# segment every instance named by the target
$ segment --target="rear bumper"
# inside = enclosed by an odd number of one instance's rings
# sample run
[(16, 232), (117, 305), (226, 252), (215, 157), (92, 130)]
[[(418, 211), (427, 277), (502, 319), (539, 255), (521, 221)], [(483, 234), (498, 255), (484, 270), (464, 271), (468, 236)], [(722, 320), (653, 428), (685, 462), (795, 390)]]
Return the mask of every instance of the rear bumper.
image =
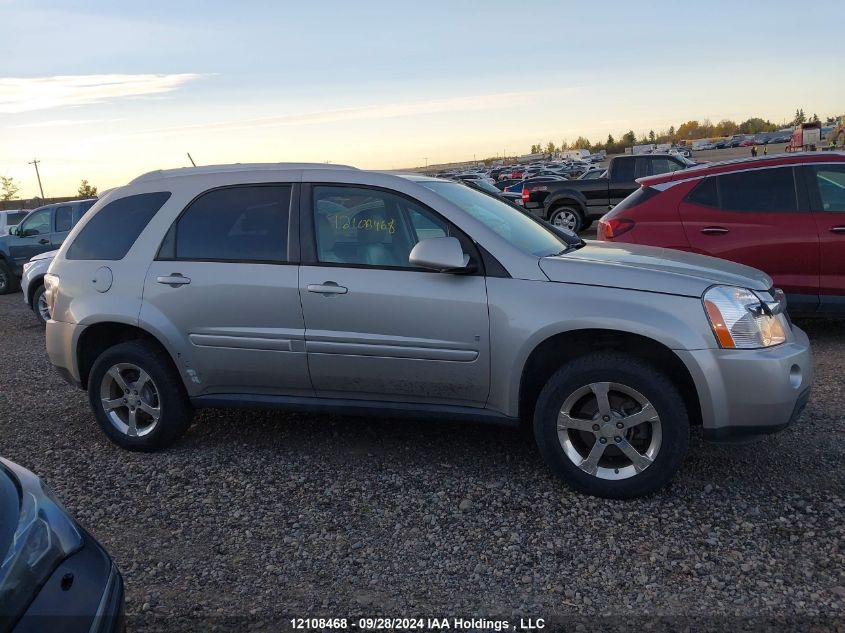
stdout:
[(702, 415), (703, 434), (706, 440), (725, 442), (770, 434), (784, 429), (797, 419), (808, 401), (813, 380), (813, 368), (809, 340), (803, 331), (794, 326), (792, 341), (772, 348), (749, 350), (732, 350), (714, 349), (676, 352), (689, 370), (697, 389)]
[(51, 363), (62, 378), (71, 384), (80, 387), (82, 383), (77, 365), (75, 352), (78, 339), (85, 326), (51, 320), (46, 323), (46, 344), (47, 354)]

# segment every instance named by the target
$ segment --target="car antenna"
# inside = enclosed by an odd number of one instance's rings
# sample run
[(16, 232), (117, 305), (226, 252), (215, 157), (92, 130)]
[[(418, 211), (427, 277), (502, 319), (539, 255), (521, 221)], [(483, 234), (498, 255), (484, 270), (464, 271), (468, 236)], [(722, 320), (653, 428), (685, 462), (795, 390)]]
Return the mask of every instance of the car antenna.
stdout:
[(192, 166), (196, 167), (196, 165), (194, 161), (189, 152), (187, 152), (187, 155), (192, 165)]

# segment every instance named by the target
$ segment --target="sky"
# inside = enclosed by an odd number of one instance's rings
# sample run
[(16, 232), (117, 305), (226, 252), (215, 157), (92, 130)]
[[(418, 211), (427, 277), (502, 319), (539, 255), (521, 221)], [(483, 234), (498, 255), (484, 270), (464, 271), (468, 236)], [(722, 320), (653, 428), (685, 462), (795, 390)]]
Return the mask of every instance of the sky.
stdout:
[(198, 164), (246, 162), (332, 162), (372, 169), (391, 169), (528, 152), (531, 144), (586, 136), (595, 141), (633, 129), (638, 134), (693, 120), (745, 119), (754, 115), (784, 123), (800, 107), (823, 118), (845, 113), (845, 83), (840, 79), (845, 55), (841, 40), (841, 0), (793, 2), (697, 0), (602, 1), (490, 0), (409, 1), (129, 0), (0, 0), (0, 175), (14, 177), (24, 198), (39, 194), (32, 159), (38, 158), (45, 196), (73, 195), (83, 177), (103, 191), (153, 169), (189, 166), (187, 151)]

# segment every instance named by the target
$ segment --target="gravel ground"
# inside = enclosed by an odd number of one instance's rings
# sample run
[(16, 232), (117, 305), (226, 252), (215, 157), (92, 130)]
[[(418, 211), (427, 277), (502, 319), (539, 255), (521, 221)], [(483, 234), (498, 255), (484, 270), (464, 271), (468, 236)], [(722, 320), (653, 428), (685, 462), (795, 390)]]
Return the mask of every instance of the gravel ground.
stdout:
[(175, 448), (159, 454), (132, 454), (112, 446), (96, 428), (84, 394), (63, 383), (46, 362), (42, 330), (17, 294), (0, 297), (0, 366), (4, 380), (0, 396), (0, 453), (44, 476), (74, 516), (110, 551), (124, 575), (130, 630), (176, 630), (188, 620), (231, 630), (268, 623), (274, 631), (283, 616), (357, 616), (490, 617), (560, 618), (568, 623), (600, 622), (606, 631), (613, 619), (666, 616), (665, 623), (703, 617), (724, 631), (767, 620), (783, 630), (845, 630), (845, 429), (842, 409), (845, 368), (845, 322), (802, 322), (813, 341), (818, 379), (809, 405), (797, 426), (757, 444), (727, 447), (710, 446), (694, 436), (687, 461), (670, 488), (648, 499), (625, 502), (588, 498), (569, 491), (546, 471), (529, 439), (519, 431), (476, 425), (378, 420), (254, 411), (208, 410), (198, 413), (195, 426)]

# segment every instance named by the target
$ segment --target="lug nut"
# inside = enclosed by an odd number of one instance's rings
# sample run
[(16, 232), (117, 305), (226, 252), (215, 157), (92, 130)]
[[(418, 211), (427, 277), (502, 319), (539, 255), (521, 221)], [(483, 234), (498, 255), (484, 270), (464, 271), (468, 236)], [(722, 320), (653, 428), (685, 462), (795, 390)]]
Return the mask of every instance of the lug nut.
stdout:
[(616, 443), (620, 443), (622, 440), (623, 439), (619, 436), (616, 436), (614, 439), (614, 440)]
[(624, 428), (624, 424), (620, 422), (619, 421), (616, 425), (618, 429), (620, 429)]
[(603, 438), (599, 438), (599, 442), (602, 444), (605, 444), (607, 442), (606, 438), (602, 437)]
[(593, 431), (599, 431), (600, 429), (600, 425), (596, 424), (595, 423), (592, 427)]
[(128, 402), (127, 398), (123, 398), (123, 403), (127, 403)]
[(610, 416), (606, 415), (604, 416), (603, 417), (603, 421), (607, 422), (608, 421), (610, 420)]

